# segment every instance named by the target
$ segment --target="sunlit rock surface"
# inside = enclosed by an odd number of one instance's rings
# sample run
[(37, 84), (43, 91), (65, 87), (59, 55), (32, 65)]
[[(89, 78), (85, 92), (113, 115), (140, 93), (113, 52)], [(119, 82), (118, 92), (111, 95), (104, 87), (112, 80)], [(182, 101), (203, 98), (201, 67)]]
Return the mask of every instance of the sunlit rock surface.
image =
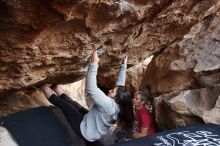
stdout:
[(76, 101), (77, 102), (81, 105), (87, 109), (91, 109), (89, 108), (93, 105), (93, 101), (88, 96), (86, 92), (85, 91), (85, 83), (86, 79), (82, 79), (82, 80), (72, 83), (63, 85), (61, 85), (61, 88), (65, 94), (72, 98), (72, 100)]

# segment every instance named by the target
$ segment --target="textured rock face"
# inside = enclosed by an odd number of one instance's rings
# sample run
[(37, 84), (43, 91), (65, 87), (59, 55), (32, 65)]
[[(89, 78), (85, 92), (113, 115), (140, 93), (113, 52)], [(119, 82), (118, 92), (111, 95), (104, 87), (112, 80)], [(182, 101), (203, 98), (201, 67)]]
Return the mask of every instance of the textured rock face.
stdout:
[(64, 92), (65, 93), (75, 101), (77, 101), (81, 105), (86, 108), (89, 109), (93, 104), (92, 100), (87, 95), (85, 91), (85, 81), (87, 80), (83, 79), (82, 80), (69, 84), (62, 85), (61, 87)]
[[(219, 112), (219, 88), (216, 84), (220, 84), (220, 60), (219, 56), (220, 52), (219, 46), (220, 18), (220, 3), (216, 0), (150, 0), (146, 1), (140, 0), (116, 0), (112, 1), (104, 0), (71, 0), (0, 0), (0, 95), (3, 102), (0, 103), (2, 114), (9, 113), (22, 109), (34, 107), (38, 105), (49, 105), (35, 97), (40, 96), (37, 92), (33, 99), (35, 100), (26, 102), (32, 94), (20, 92), (4, 96), (4, 92), (24, 89), (34, 85), (40, 85), (47, 82), (52, 83), (68, 83), (79, 80), (85, 76), (90, 55), (94, 48), (97, 48), (100, 55), (99, 84), (104, 87), (111, 88), (114, 84), (116, 71), (125, 52), (129, 52), (129, 57), (128, 66), (135, 66), (129, 69), (127, 83), (128, 88), (132, 90), (137, 90), (143, 77), (141, 75), (147, 66), (140, 66), (139, 63), (149, 56), (154, 55), (153, 60), (147, 67), (142, 84), (144, 88), (147, 84), (151, 87), (153, 95), (159, 94), (170, 93), (171, 94), (161, 95), (156, 103), (156, 116), (160, 129), (169, 129), (174, 127), (183, 126), (199, 123), (204, 121), (208, 123), (219, 123), (219, 119), (215, 117)], [(83, 83), (74, 87), (79, 90), (75, 97), (83, 97)], [(85, 102), (85, 98), (79, 98), (79, 100)], [(207, 90), (204, 96), (199, 95)], [(214, 86), (212, 91), (210, 86)], [(6, 111), (7, 107), (10, 111)], [(73, 93), (68, 92), (73, 96)]]
[[(132, 92), (139, 90), (141, 90), (142, 87), (141, 86), (143, 78), (143, 75), (147, 67), (153, 56), (150, 57), (146, 59), (142, 62), (138, 64), (127, 69), (126, 78), (126, 83), (125, 85), (127, 90), (131, 91)], [(98, 74), (98, 81), (99, 85), (102, 89), (102, 87), (109, 89), (111, 89), (115, 87), (115, 85), (117, 77), (119, 71), (119, 67), (114, 73), (102, 73)]]
[[(192, 27), (191, 31), (180, 40), (182, 41), (175, 41), (163, 52), (155, 56), (150, 64), (149, 64), (145, 74), (144, 83), (148, 84), (151, 87), (153, 94), (163, 94), (159, 98), (155, 105), (156, 111), (156, 117), (158, 124), (161, 129), (168, 129), (172, 127), (184, 126), (199, 123), (203, 121), (206, 123), (211, 123), (220, 124), (220, 120), (218, 116), (220, 112), (219, 109), (219, 96), (220, 90), (219, 85), (220, 73), (219, 75), (220, 67), (220, 57), (219, 59), (220, 51), (220, 44), (219, 40), (220, 36), (220, 2), (207, 11), (203, 18), (199, 23)], [(198, 119), (199, 116), (202, 120)], [(186, 90), (188, 91), (181, 91)]]
[[(180, 101), (176, 101), (176, 103), (170, 103), (172, 104), (167, 103), (166, 98), (170, 99), (170, 97), (175, 96), (171, 92), (170, 94), (157, 97), (160, 99), (154, 99), (154, 109), (155, 119), (157, 126), (159, 130), (166, 130), (178, 127), (182, 127), (191, 125), (200, 124), (204, 123), (202, 119), (196, 116), (191, 112), (190, 111), (187, 106), (186, 106), (182, 103)], [(173, 108), (175, 109), (172, 109)]]
[(192, 25), (194, 25), (205, 12), (209, 8), (217, 1), (214, 0), (193, 1), (189, 0), (173, 1), (169, 0), (131, 1), (97, 1), (93, 0), (83, 1), (70, 1), (66, 0), (38, 1), (31, 0), (17, 1), (0, 0), (0, 57), (0, 71), (1, 75), (0, 80), (0, 92), (4, 92), (10, 90), (19, 89), (45, 82), (67, 83), (78, 80), (85, 75), (86, 65), (88, 62), (88, 58), (94, 48), (104, 47), (98, 51), (101, 55), (101, 72), (108, 72), (118, 64), (120, 58), (124, 52), (129, 52), (130, 56), (129, 61), (129, 65), (134, 65), (152, 54), (159, 52), (166, 47), (172, 42), (181, 37), (188, 32)]
[[(20, 91), (5, 95), (0, 97), (0, 116), (2, 116), (10, 114), (23, 110), (33, 108), (40, 106), (47, 106), (52, 105), (46, 98), (43, 93), (39, 90), (32, 89), (31, 91), (30, 89), (27, 91)], [(61, 85), (61, 89), (70, 97), (75, 101), (76, 101), (81, 105), (87, 109), (91, 107), (93, 103), (92, 102), (90, 98), (85, 94), (85, 79), (83, 79), (74, 83), (63, 85)]]
[(167, 94), (159, 96), (155, 101), (155, 107), (157, 107), (155, 111), (156, 115), (156, 120), (162, 130), (169, 129), (176, 127), (184, 126), (196, 124), (203, 123), (203, 120), (206, 123), (210, 123), (219, 124), (220, 122), (220, 117), (218, 116), (220, 112), (219, 104), (220, 96), (220, 87), (219, 85), (217, 86), (199, 89), (183, 91), (181, 92), (174, 92)]
[(47, 106), (51, 105), (45, 97), (40, 91), (32, 91), (28, 90), (30, 91), (20, 91), (12, 93), (6, 94), (8, 95), (1, 96), (0, 101), (0, 116), (4, 116), (10, 114), (23, 110), (31, 108), (34, 108), (40, 106)]
[(157, 93), (161, 93), (186, 89), (193, 88), (206, 87), (204, 86), (220, 83), (219, 80), (220, 58), (219, 59), (220, 49), (220, 44), (219, 39), (220, 33), (220, 17), (219, 4), (217, 6), (210, 10), (210, 12), (207, 12), (207, 16), (199, 23), (195, 25), (187, 35), (185, 35), (181, 41), (172, 43), (164, 52), (154, 57), (152, 62), (149, 65), (145, 75), (145, 83), (151, 85), (152, 92)]

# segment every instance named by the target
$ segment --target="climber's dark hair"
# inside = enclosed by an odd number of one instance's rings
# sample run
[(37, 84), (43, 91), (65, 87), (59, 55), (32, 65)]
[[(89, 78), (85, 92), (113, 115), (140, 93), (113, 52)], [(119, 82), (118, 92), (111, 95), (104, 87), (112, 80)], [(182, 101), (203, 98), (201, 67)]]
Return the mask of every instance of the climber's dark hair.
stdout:
[(118, 102), (119, 107), (118, 120), (118, 124), (126, 134), (127, 135), (131, 134), (134, 121), (135, 120), (134, 117), (133, 109), (132, 100), (130, 93), (123, 88), (125, 87), (119, 86), (117, 90), (117, 92), (115, 97), (117, 104)]

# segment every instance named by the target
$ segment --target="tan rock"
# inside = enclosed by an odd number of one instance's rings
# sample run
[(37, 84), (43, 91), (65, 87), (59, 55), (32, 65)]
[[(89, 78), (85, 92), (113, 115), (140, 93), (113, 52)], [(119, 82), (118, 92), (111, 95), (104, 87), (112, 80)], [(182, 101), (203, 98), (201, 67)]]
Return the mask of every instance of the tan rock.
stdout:
[[(213, 86), (215, 87), (210, 87), (199, 89), (190, 90), (179, 92), (174, 92), (167, 94), (159, 96), (155, 101), (155, 111), (156, 119), (157, 123), (161, 129), (168, 129), (181, 126), (188, 126), (190, 125), (202, 123), (202, 120), (206, 123), (220, 124), (220, 117), (218, 116), (220, 112), (219, 98), (220, 92), (220, 86)], [(200, 117), (201, 119), (197, 118)]]
[(215, 106), (215, 107), (210, 110), (204, 111), (203, 114), (203, 120), (207, 123), (211, 123), (218, 124), (220, 123), (220, 119), (218, 115), (219, 115), (220, 111), (220, 96), (218, 96)]
[(61, 87), (65, 94), (66, 94), (70, 97), (75, 101), (77, 102), (84, 107), (88, 109), (93, 105), (93, 103), (90, 97), (87, 96), (85, 89), (85, 85), (86, 79), (82, 79), (82, 80), (72, 83), (63, 85)]
[[(98, 1), (92, 0), (66, 1), (62, 0), (40, 1), (31, 0), (15, 1), (0, 0), (0, 87), (0, 107), (1, 115), (12, 113), (21, 110), (35, 107), (41, 105), (49, 105), (42, 94), (38, 92), (31, 93), (26, 91), (31, 86), (40, 85), (46, 83), (71, 83), (84, 78), (86, 73), (90, 54), (96, 47), (100, 56), (100, 64), (98, 81), (99, 85), (105, 88), (111, 88), (114, 86), (116, 75), (125, 52), (129, 53), (127, 81), (127, 88), (132, 91), (144, 88), (149, 85), (154, 95), (171, 92), (161, 96), (155, 106), (156, 119), (161, 129), (169, 129), (174, 127), (185, 126), (200, 123), (219, 123), (219, 118), (215, 116), (219, 113), (219, 76), (220, 65), (219, 54), (220, 4), (218, 0), (204, 0), (200, 1), (184, 0), (175, 1), (165, 0), (151, 0), (147, 1), (139, 0), (133, 0), (129, 1), (123, 0), (110, 1), (102, 0)], [(85, 81), (81, 81), (74, 85), (67, 85), (63, 86), (68, 95), (79, 101), (85, 106), (91, 105), (84, 93), (84, 87)], [(155, 56), (149, 65), (138, 64), (151, 55)], [(189, 90), (181, 92), (179, 90)], [(194, 90), (189, 89), (199, 88)]]
[(79, 80), (84, 77), (89, 56), (94, 48), (105, 48), (98, 51), (101, 53), (101, 69), (103, 73), (109, 72), (118, 65), (121, 57), (124, 52), (129, 52), (130, 56), (129, 65), (135, 65), (149, 56), (162, 50), (172, 42), (187, 33), (190, 29), (209, 8), (216, 3), (217, 0), (192, 1), (188, 0), (184, 1), (172, 1), (168, 0), (150, 1), (100, 1), (91, 0), (85, 1), (65, 1), (61, 0), (43, 1), (26, 0), (24, 1), (9, 1), (1, 0), (0, 34), (0, 92), (12, 91), (25, 88), (37, 84), (42, 84), (46, 82), (57, 83), (68, 83)]
[(163, 52), (153, 58), (152, 62), (148, 65), (148, 69), (146, 71), (144, 82), (149, 85), (150, 85), (154, 94), (161, 93), (183, 90), (194, 88), (200, 88), (205, 86), (219, 83), (219, 78), (220, 60), (219, 56), (220, 46), (219, 40), (220, 20), (220, 12), (219, 10), (220, 6), (220, 2), (218, 4), (212, 7), (208, 12), (201, 22), (192, 27), (191, 31), (183, 37), (182, 41), (177, 41), (173, 43)]
[(28, 90), (30, 91), (21, 91), (10, 93), (9, 93), (6, 95), (1, 95), (0, 98), (0, 116), (2, 116), (14, 113), (19, 111), (24, 110), (41, 106), (47, 106), (51, 105), (42, 93), (42, 92), (34, 90), (32, 91)]
[[(147, 66), (151, 60), (153, 56), (150, 57), (146, 59), (142, 62), (138, 64), (127, 69), (126, 78), (126, 85), (125, 83), (126, 88), (132, 92), (139, 90), (141, 90), (141, 86), (143, 78), (143, 75), (147, 67)], [(115, 84), (119, 70), (119, 68), (113, 73), (105, 73), (103, 74), (99, 73), (98, 76), (98, 83), (101, 88), (105, 88), (110, 89), (114, 87), (115, 85)]]
[[(52, 105), (46, 98), (42, 92), (40, 90), (32, 89), (28, 88), (30, 89), (23, 91), (14, 92), (10, 94), (0, 96), (0, 115), (2, 116), (14, 113), (19, 111), (37, 107), (42, 106), (47, 106)], [(61, 88), (64, 92), (66, 94), (70, 97), (71, 97), (73, 101), (77, 101), (79, 104), (88, 109), (93, 105), (92, 99), (88, 97), (85, 92), (85, 79), (82, 79), (82, 80), (69, 84), (61, 85)]]

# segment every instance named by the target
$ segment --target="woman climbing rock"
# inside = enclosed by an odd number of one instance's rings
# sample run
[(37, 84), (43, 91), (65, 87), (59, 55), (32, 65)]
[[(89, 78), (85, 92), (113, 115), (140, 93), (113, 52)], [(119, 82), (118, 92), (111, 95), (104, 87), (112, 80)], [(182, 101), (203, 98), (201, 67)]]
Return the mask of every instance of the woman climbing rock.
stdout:
[(100, 146), (101, 144), (98, 140), (106, 134), (111, 125), (117, 123), (124, 130), (127, 135), (131, 133), (134, 120), (134, 117), (132, 104), (132, 100), (129, 92), (124, 89), (126, 73), (127, 65), (127, 54), (124, 59), (119, 72), (115, 88), (109, 91), (108, 95), (105, 95), (104, 92), (97, 87), (97, 74), (99, 59), (97, 52), (98, 51), (94, 51), (91, 57), (91, 61), (86, 78), (86, 90), (88, 94), (94, 102), (94, 106), (88, 111), (82, 107), (77, 103), (72, 101), (57, 85), (54, 89), (56, 94), (54, 94), (53, 90), (47, 85), (42, 86), (41, 88), (43, 92), (49, 101), (53, 104), (61, 109), (67, 118), (72, 128), (76, 134), (80, 137), (84, 139), (89, 146), (98, 145)]

